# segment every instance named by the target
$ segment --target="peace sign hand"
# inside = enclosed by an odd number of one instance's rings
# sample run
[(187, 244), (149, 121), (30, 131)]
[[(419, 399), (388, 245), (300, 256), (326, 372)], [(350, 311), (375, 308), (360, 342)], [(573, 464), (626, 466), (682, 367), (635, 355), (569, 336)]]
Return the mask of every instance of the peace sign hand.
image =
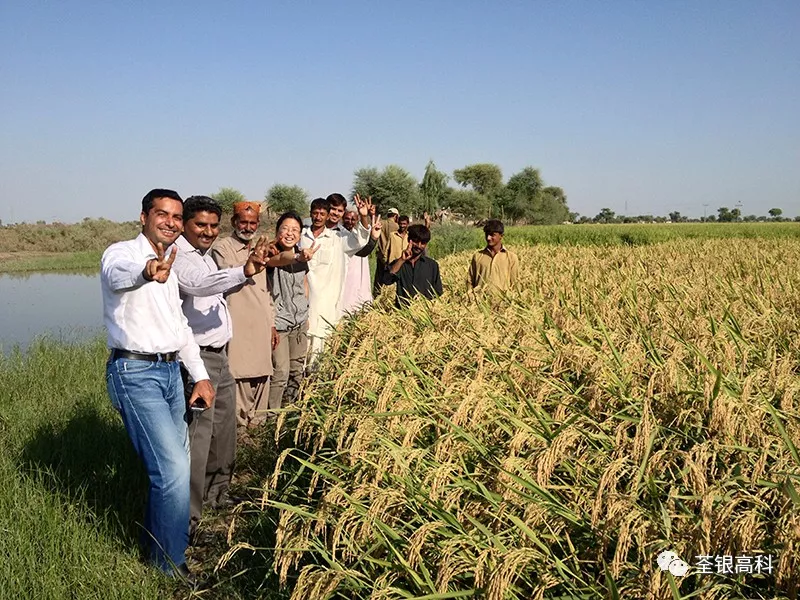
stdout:
[(375, 214), (373, 210), (372, 217), (372, 225), (370, 235), (373, 239), (377, 240), (381, 236), (382, 225), (380, 215)]
[(297, 257), (298, 262), (302, 262), (305, 263), (310, 262), (314, 255), (319, 249), (320, 245), (315, 242), (310, 248), (302, 248), (298, 254)]
[(156, 250), (157, 258), (148, 260), (143, 271), (144, 278), (148, 281), (155, 281), (161, 283), (165, 283), (168, 279), (173, 264), (177, 253), (177, 246), (173, 245), (169, 258), (165, 258), (165, 251), (162, 243), (158, 241)]
[(354, 201), (358, 209), (359, 215), (362, 217), (367, 217), (370, 213), (370, 207), (372, 207), (371, 195), (363, 200), (358, 194), (354, 194)]
[(411, 243), (409, 242), (406, 248), (403, 252), (401, 258), (405, 261), (407, 261), (411, 259), (413, 255)]
[(255, 246), (244, 267), (244, 273), (246, 277), (251, 277), (260, 272), (264, 269), (267, 257), (269, 242), (266, 236), (261, 236), (257, 241)]

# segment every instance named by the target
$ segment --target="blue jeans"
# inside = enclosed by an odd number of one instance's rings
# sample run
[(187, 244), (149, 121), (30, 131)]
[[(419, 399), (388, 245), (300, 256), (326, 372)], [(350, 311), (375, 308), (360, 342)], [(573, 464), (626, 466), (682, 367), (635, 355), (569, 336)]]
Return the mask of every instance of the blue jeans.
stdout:
[(190, 469), (186, 406), (178, 362), (154, 362), (121, 358), (107, 363), (106, 375), (108, 392), (114, 407), (120, 412), (125, 427), (137, 454), (143, 462), (149, 479), (149, 486), (143, 538), (145, 550), (154, 564), (166, 572), (185, 563), (185, 552), (188, 545), (190, 490)]

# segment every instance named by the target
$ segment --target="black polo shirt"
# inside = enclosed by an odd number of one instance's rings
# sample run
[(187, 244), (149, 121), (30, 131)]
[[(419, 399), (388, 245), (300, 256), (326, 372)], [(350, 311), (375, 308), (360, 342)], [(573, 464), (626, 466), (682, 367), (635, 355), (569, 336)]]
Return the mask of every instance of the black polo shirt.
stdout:
[(393, 275), (387, 269), (385, 282), (387, 285), (396, 282), (396, 306), (400, 307), (408, 304), (409, 300), (419, 293), (425, 297), (431, 299), (442, 294), (442, 285), (438, 262), (422, 254), (413, 266), (410, 261), (404, 262), (397, 273)]

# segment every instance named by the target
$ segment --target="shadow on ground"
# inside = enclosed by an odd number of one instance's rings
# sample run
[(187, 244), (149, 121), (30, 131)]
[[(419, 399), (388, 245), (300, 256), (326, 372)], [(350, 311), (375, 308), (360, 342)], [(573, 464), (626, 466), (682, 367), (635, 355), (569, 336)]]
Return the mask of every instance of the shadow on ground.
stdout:
[(137, 547), (146, 496), (147, 477), (128, 439), (121, 420), (111, 409), (103, 410), (92, 404), (89, 398), (78, 398), (73, 412), (67, 420), (44, 424), (36, 429), (21, 453), (21, 471), (38, 473), (43, 484), (55, 493), (84, 504), (95, 519), (105, 521), (105, 528), (110, 532), (117, 533), (125, 546)]
[[(237, 464), (230, 493), (239, 503), (231, 510), (209, 511), (205, 513), (198, 529), (200, 543), (189, 549), (190, 564), (205, 575), (207, 582), (207, 598), (285, 600), (291, 596), (290, 588), (281, 589), (271, 565), (278, 511), (260, 506), (264, 483), (272, 475), (280, 451), (292, 440), (287, 437), (278, 447), (274, 438), (274, 421), (244, 432), (240, 431), (237, 443)], [(214, 572), (221, 557), (237, 542), (244, 542), (257, 547), (256, 551), (241, 549), (220, 571)]]

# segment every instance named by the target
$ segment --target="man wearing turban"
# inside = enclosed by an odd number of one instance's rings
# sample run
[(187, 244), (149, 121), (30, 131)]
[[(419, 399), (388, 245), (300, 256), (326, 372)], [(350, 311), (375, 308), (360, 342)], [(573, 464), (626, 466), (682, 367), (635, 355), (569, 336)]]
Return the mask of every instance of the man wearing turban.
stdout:
[[(261, 271), (227, 294), (226, 298), (233, 323), (234, 334), (228, 345), (229, 368), (236, 381), (237, 422), (240, 427), (259, 424), (265, 419), (269, 392), (269, 377), (273, 374), (272, 351), (279, 339), (275, 326), (275, 311), (267, 283), (266, 271)], [(210, 250), (211, 257), (220, 269), (245, 265), (255, 245), (255, 238), (260, 222), (260, 202), (238, 202), (233, 205), (232, 235), (219, 240)]]

